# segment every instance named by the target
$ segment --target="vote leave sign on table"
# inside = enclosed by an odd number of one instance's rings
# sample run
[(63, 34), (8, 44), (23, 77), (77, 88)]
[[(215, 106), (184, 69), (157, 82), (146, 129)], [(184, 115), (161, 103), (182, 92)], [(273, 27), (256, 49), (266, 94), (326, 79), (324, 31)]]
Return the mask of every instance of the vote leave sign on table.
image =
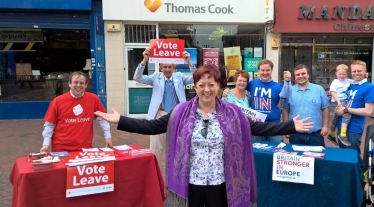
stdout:
[(272, 180), (279, 181), (299, 183), (314, 184), (314, 164), (315, 158), (298, 156), (294, 155), (284, 154), (278, 153), (274, 153), (273, 158), (273, 165)]
[(183, 56), (185, 40), (165, 39), (151, 39), (150, 42), (150, 48), (149, 63), (158, 63), (179, 64), (183, 64), (184, 62)]
[[(76, 166), (67, 167), (66, 192), (66, 197), (73, 197), (101, 193), (114, 191), (114, 161), (99, 161), (99, 159), (96, 163), (84, 164)], [(103, 157), (104, 154), (113, 154), (113, 152), (94, 152), (96, 153), (78, 152), (80, 154), (70, 153), (70, 157), (69, 161), (72, 162), (73, 160), (98, 158)]]

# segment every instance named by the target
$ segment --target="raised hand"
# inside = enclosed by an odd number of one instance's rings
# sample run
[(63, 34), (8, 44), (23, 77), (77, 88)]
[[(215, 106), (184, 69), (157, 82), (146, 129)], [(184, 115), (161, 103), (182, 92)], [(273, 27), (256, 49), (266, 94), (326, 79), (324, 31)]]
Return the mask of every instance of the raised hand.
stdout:
[(285, 82), (286, 81), (290, 81), (291, 77), (291, 72), (289, 71), (284, 71), (283, 74)]
[(145, 65), (149, 58), (150, 50), (149, 48), (146, 48), (142, 54), (143, 55), (143, 59), (141, 63), (143, 65)]
[(188, 52), (184, 51), (182, 54), (184, 60), (191, 66), (193, 65), (190, 60), (190, 54)]

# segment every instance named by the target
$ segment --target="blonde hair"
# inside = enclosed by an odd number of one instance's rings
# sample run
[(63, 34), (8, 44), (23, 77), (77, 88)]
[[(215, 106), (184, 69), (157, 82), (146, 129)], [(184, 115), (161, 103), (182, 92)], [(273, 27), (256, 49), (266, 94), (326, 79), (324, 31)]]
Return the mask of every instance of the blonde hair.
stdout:
[(336, 72), (338, 72), (340, 70), (346, 70), (348, 73), (348, 69), (349, 69), (347, 65), (345, 64), (341, 64), (336, 67)]
[(356, 60), (351, 63), (351, 67), (354, 65), (359, 65), (363, 66), (365, 71), (366, 71), (366, 63), (364, 61), (358, 60)]

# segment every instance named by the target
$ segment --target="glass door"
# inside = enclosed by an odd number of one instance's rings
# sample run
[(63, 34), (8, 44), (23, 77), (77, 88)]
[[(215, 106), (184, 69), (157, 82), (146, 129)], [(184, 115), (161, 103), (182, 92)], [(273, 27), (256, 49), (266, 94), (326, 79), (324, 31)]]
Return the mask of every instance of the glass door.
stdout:
[[(134, 118), (145, 118), (147, 114), (152, 94), (152, 86), (136, 82), (133, 78), (135, 71), (137, 67), (143, 59), (143, 55), (142, 54), (146, 46), (125, 46), (125, 62), (126, 68), (124, 69), (128, 72), (125, 72), (125, 89), (127, 97), (126, 108), (126, 116)], [(143, 72), (143, 75), (150, 75), (159, 70), (157, 66), (157, 70), (154, 63), (148, 63), (148, 61)]]

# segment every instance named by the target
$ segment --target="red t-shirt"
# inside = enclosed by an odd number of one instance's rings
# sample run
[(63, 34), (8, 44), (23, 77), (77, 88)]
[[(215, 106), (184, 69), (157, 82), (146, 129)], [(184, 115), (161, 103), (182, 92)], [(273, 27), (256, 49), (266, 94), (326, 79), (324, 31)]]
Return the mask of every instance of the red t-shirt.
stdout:
[(52, 138), (51, 151), (79, 151), (83, 148), (92, 148), (93, 132), (93, 122), (95, 118), (94, 111), (101, 111), (105, 112), (105, 109), (96, 95), (88, 92), (84, 93), (83, 97), (77, 98), (73, 98), (69, 91), (66, 93), (57, 97), (51, 102), (44, 119), (45, 121), (56, 124)]

